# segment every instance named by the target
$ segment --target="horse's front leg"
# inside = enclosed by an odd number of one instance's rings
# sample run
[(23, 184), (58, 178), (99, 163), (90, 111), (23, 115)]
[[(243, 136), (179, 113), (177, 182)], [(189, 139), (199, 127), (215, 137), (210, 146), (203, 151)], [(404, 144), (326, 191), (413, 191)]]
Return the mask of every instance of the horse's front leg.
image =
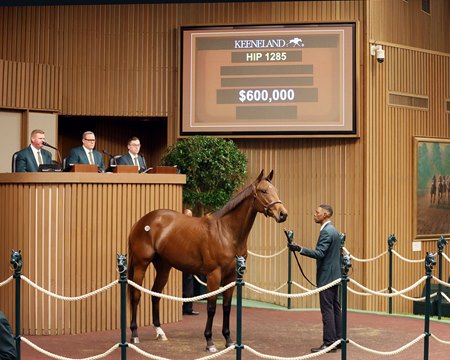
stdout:
[(222, 333), (225, 338), (226, 342), (226, 347), (228, 347), (234, 345), (230, 333), (230, 318), (231, 310), (232, 296), (234, 291), (234, 287), (232, 287), (224, 292), (223, 295), (223, 320)]

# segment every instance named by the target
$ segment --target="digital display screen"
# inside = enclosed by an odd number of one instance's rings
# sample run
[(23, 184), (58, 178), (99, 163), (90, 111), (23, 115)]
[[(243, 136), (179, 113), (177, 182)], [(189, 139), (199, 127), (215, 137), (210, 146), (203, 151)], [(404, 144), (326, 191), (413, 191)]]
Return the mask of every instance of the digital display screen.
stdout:
[(297, 135), (326, 134), (356, 134), (355, 87), (355, 23), (339, 24), (212, 27), (181, 27), (181, 54), (180, 129), (181, 135), (203, 134), (231, 136), (260, 135), (265, 136), (289, 134)]

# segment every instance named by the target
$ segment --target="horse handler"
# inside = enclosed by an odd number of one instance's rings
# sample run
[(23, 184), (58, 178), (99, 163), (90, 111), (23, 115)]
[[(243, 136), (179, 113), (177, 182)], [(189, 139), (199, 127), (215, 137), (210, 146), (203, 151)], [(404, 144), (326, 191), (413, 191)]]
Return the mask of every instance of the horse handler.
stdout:
[[(339, 234), (329, 219), (333, 214), (333, 210), (331, 206), (323, 203), (316, 208), (314, 216), (314, 221), (321, 226), (318, 241), (315, 249), (309, 249), (294, 243), (287, 244), (291, 251), (296, 251), (305, 256), (316, 259), (317, 265), (316, 276), (317, 286), (321, 287), (341, 277), (340, 258), (340, 239)], [(323, 344), (316, 348), (311, 348), (312, 353), (318, 352), (333, 344), (336, 340), (341, 339), (341, 307), (339, 299), (339, 284), (319, 292), (320, 306), (323, 325)], [(335, 352), (336, 348), (334, 348), (329, 352)], [(337, 348), (341, 348), (339, 343)]]

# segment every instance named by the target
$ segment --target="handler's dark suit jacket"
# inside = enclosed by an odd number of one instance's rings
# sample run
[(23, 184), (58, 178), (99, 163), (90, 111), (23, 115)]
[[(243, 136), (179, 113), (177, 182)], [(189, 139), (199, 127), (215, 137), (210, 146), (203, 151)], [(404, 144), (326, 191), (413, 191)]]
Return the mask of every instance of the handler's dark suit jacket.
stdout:
[(12, 335), (10, 325), (4, 314), (0, 310), (0, 359), (5, 360), (12, 360), (16, 359), (16, 352), (15, 341)]
[[(83, 147), (81, 146), (72, 149), (66, 161), (66, 165), (73, 164), (89, 164), (89, 161), (86, 153)], [(103, 159), (103, 155), (101, 153), (94, 149), (95, 150), (92, 150), (95, 163), (98, 167), (101, 172), (104, 172), (105, 170)]]
[(339, 234), (335, 228), (331, 223), (328, 223), (320, 232), (316, 247), (315, 249), (310, 249), (302, 247), (301, 254), (308, 257), (315, 258), (317, 261), (317, 271), (316, 276), (317, 286), (320, 287), (325, 285), (341, 277), (340, 254), (341, 256), (340, 247), (340, 238)]
[[(135, 165), (131, 156), (128, 152), (127, 154), (122, 155), (121, 157), (117, 159), (117, 165)], [(140, 155), (138, 155), (139, 171), (140, 172), (142, 172), (146, 170), (147, 168), (146, 166), (144, 157)]]
[[(17, 153), (16, 162), (16, 172), (37, 172), (39, 168), (36, 160), (30, 145), (28, 147), (23, 149)], [(52, 154), (47, 150), (40, 148), (43, 164), (52, 164)]]

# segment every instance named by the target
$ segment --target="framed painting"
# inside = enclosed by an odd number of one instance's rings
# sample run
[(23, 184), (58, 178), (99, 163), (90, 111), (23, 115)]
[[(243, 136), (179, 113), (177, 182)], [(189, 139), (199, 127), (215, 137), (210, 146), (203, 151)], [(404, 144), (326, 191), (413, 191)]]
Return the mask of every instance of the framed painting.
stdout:
[(450, 233), (450, 139), (440, 138), (415, 138), (414, 144), (415, 154), (414, 164), (415, 178), (414, 210), (415, 210), (414, 232), (416, 240), (435, 240), (443, 234), (446, 238)]

